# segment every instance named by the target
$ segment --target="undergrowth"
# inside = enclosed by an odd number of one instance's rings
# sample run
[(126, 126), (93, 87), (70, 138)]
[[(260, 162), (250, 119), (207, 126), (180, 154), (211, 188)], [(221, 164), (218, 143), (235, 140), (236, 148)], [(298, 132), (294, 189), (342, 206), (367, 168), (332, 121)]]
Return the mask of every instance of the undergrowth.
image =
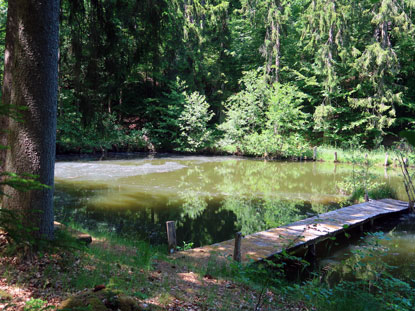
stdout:
[[(302, 282), (290, 282), (284, 276), (287, 262), (294, 261), (304, 268), (309, 264), (302, 259), (284, 253), (277, 258), (257, 263), (242, 264), (212, 256), (207, 265), (203, 266), (194, 265), (179, 256), (175, 259), (167, 257), (165, 246), (155, 247), (143, 241), (135, 241), (101, 233), (87, 249), (72, 251), (72, 255), (62, 258), (59, 264), (62, 268), (57, 275), (54, 266), (42, 268), (42, 276), (44, 284), (53, 284), (63, 282), (66, 291), (77, 291), (103, 284), (112, 290), (118, 290), (141, 300), (158, 298), (160, 303), (167, 306), (173, 299), (171, 291), (178, 285), (170, 280), (173, 274), (192, 271), (197, 274), (199, 280), (208, 279), (227, 280), (233, 286), (250, 288), (253, 294), (239, 298), (251, 306), (249, 310), (263, 310), (264, 305), (269, 303), (269, 293), (273, 293), (274, 297), (271, 308), (286, 310), (286, 304), (296, 303), (305, 304), (308, 308), (319, 311), (365, 311), (369, 310), (394, 311), (413, 311), (415, 291), (411, 284), (392, 275), (393, 268), (382, 261), (382, 255), (387, 250), (378, 241), (384, 238), (382, 234), (372, 234), (367, 243), (353, 251), (350, 257), (339, 265), (341, 271), (348, 271), (348, 275), (337, 277), (333, 283), (333, 273), (337, 271), (335, 267), (326, 275), (318, 274)], [(205, 297), (204, 306), (215, 306), (218, 299), (215, 291), (209, 288), (200, 288), (196, 294)], [(171, 271), (162, 278), (164, 272), (157, 272), (162, 262)], [(36, 268), (27, 275), (28, 279), (18, 281), (24, 284), (32, 279), (31, 275), (38, 275)], [(234, 306), (231, 302), (226, 305), (226, 298), (222, 305), (224, 310), (231, 310)], [(40, 301), (34, 301), (32, 308)], [(181, 299), (188, 299), (185, 294)], [(12, 277), (11, 271), (8, 277)]]

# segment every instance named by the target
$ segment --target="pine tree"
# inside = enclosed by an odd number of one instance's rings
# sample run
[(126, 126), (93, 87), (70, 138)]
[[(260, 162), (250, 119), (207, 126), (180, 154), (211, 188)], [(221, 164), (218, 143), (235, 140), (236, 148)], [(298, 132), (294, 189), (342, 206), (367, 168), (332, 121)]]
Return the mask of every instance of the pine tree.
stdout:
[(359, 83), (354, 94), (348, 98), (352, 108), (361, 110), (365, 121), (356, 122), (355, 126), (365, 126), (367, 132), (375, 134), (383, 134), (385, 130), (394, 124), (396, 117), (396, 107), (403, 104), (402, 95), (402, 90), (398, 85), (397, 81), (400, 71), (400, 66), (393, 42), (397, 40), (400, 33), (406, 33), (414, 31), (412, 22), (404, 10), (404, 1), (392, 0), (380, 0), (382, 1), (370, 2), (365, 13), (371, 17), (372, 33), (371, 38), (367, 38), (370, 43), (365, 47), (360, 56), (356, 60), (355, 66), (359, 73)]
[(25, 192), (19, 192), (14, 188), (6, 186), (4, 190), (5, 194), (2, 207), (8, 209), (22, 211), (25, 215), (25, 225), (35, 228), (35, 233), (38, 237), (53, 238), (54, 229), (53, 222), (53, 196), (56, 125), (58, 57), (59, 1), (55, 0), (42, 1), (30, 0), (9, 1), (6, 34), (5, 65), (3, 91), (3, 103), (7, 106), (12, 106), (18, 109), (25, 108), (21, 112), (22, 123), (13, 118), (8, 118), (7, 145), (11, 148), (7, 151), (6, 160), (6, 171), (18, 175), (28, 173), (40, 176), (38, 181), (50, 187), (39, 190), (32, 190)]

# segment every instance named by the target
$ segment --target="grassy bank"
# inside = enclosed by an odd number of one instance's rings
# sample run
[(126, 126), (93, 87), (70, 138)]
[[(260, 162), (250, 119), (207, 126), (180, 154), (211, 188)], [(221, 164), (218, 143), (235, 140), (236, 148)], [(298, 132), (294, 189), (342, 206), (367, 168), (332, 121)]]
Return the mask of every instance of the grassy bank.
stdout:
[[(328, 146), (318, 146), (316, 149), (316, 156), (315, 160), (319, 162), (327, 162), (351, 164), (351, 163), (360, 164), (364, 164), (368, 162), (372, 166), (386, 166), (396, 167), (399, 165), (398, 161), (399, 153), (392, 149), (387, 150), (383, 148), (373, 150), (365, 149), (355, 149), (349, 148), (345, 149)], [(288, 147), (282, 150), (271, 152), (259, 149), (255, 151), (244, 148), (241, 149), (233, 145), (209, 148), (196, 152), (187, 152), (172, 150), (161, 150), (161, 152), (172, 153), (184, 155), (233, 155), (274, 160), (303, 161), (314, 161), (314, 149), (310, 146), (303, 147), (299, 149)], [(131, 147), (131, 144), (122, 145), (118, 145), (114, 143), (111, 148), (100, 145), (97, 147), (92, 145), (87, 148), (76, 149), (69, 146), (61, 146), (57, 153), (61, 155), (68, 154), (82, 154), (89, 155), (98, 154), (100, 155), (109, 152), (144, 152), (155, 153), (147, 148), (141, 146)], [(414, 166), (415, 162), (415, 157), (408, 153), (407, 157), (409, 166)], [(387, 165), (384, 165), (387, 156)]]
[[(273, 310), (283, 302), (284, 310), (305, 310), (300, 303), (284, 301), (273, 291), (264, 292), (262, 286), (254, 281), (252, 272), (236, 266), (218, 266), (214, 264), (204, 267), (199, 267), (181, 259), (174, 260), (166, 256), (166, 248), (158, 248), (141, 241), (133, 241), (100, 234), (89, 247), (79, 250), (61, 250), (54, 253), (36, 253), (29, 259), (3, 254), (1, 258), (0, 273), (1, 277), (0, 288), (4, 293), (0, 299), (0, 305), (13, 310), (37, 311), (53, 309), (69, 296), (91, 289), (105, 287), (110, 293), (122, 293), (133, 298), (140, 307), (139, 310), (236, 310), (241, 308), (247, 310), (260, 310)], [(93, 311), (102, 309), (88, 308)], [(20, 296), (13, 295), (18, 291)]]
[[(293, 310), (301, 311), (314, 310), (358, 311), (362, 310), (395, 310), (410, 311), (415, 303), (414, 287), (406, 281), (394, 278), (390, 273), (392, 268), (383, 263), (377, 252), (386, 250), (378, 246), (379, 236), (374, 235), (369, 243), (364, 245), (342, 264), (342, 269), (353, 275), (353, 279), (345, 278), (335, 283), (328, 282), (327, 276), (332, 271), (325, 271), (300, 282), (288, 282), (283, 276), (285, 265), (284, 261), (269, 262), (265, 264), (243, 266), (231, 261), (226, 264), (220, 264), (213, 256), (207, 265), (201, 266), (180, 256), (175, 259), (166, 256), (166, 247), (154, 247), (143, 241), (134, 241), (100, 233), (94, 239), (90, 246), (79, 250), (63, 249), (53, 253), (37, 253), (30, 259), (8, 255), (3, 246), (1, 261), (0, 304), (5, 306), (9, 305), (11, 310), (23, 310), (28, 311), (43, 310), (48, 304), (52, 310), (69, 296), (90, 289), (104, 287), (111, 293), (123, 293), (133, 298), (142, 310)], [(21, 300), (17, 299), (15, 292), (19, 292)], [(287, 255), (284, 259), (295, 259)]]
[[(239, 148), (233, 145), (219, 147), (216, 151), (223, 154), (227, 154), (261, 158), (276, 160), (301, 161), (311, 161), (339, 163), (363, 165), (367, 163), (371, 166), (376, 166), (395, 167), (399, 166), (398, 158), (399, 154), (396, 150), (381, 148), (371, 150), (360, 148), (340, 148), (329, 146), (319, 146), (313, 147), (308, 145), (297, 148), (294, 146), (287, 146), (283, 149), (274, 150), (267, 148), (262, 149), (257, 144), (255, 148)], [(414, 156), (411, 154), (407, 154), (408, 164), (414, 167)], [(316, 152), (314, 156), (314, 149)]]
[(328, 146), (317, 147), (317, 161), (331, 162), (335, 162), (335, 153), (337, 153), (337, 162), (342, 163), (350, 163), (363, 164), (369, 162), (370, 165), (383, 166), (386, 164), (389, 166), (397, 166), (399, 154), (394, 150), (386, 150), (382, 148), (373, 150), (361, 149), (351, 149), (353, 148), (346, 149), (336, 148)]

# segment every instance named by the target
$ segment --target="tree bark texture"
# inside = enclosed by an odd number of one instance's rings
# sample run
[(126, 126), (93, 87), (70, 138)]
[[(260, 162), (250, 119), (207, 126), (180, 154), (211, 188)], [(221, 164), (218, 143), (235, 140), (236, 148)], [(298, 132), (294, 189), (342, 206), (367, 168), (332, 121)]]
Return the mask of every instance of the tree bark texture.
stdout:
[(8, 2), (8, 11), (6, 32), (5, 64), (3, 90), (3, 103), (25, 109), (20, 113), (24, 122), (18, 122), (12, 118), (8, 119), (7, 145), (11, 148), (7, 149), (5, 171), (21, 174), (28, 173), (38, 175), (38, 181), (51, 187), (48, 189), (19, 192), (12, 188), (5, 186), (5, 191), (8, 196), (4, 197), (3, 207), (22, 211), (26, 218), (26, 225), (36, 228), (35, 234), (51, 239), (53, 235), (53, 197), (56, 127), (58, 76), (58, 44), (59, 22), (59, 0), (14, 0)]

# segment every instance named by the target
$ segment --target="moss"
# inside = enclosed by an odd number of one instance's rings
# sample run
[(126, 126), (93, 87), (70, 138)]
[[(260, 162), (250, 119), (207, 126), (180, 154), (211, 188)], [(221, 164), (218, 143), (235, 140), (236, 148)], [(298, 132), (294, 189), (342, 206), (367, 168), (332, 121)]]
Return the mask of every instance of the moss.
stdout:
[(135, 300), (134, 298), (127, 296), (120, 296), (118, 300), (118, 306), (121, 311), (133, 311), (138, 310), (140, 309), (138, 304)]
[(105, 305), (102, 300), (97, 297), (90, 297), (86, 300), (86, 304), (91, 310), (92, 311), (107, 311), (108, 309)]
[(141, 309), (137, 303), (134, 298), (127, 296), (123, 294), (118, 291), (113, 291), (106, 289), (105, 290), (94, 292), (92, 290), (73, 296), (62, 302), (58, 309), (58, 310), (75, 311), (87, 310), (90, 311), (109, 311), (113, 310), (128, 311), (136, 311)]
[(98, 297), (94, 297), (92, 293), (84, 294), (84, 293), (69, 298), (61, 303), (61, 304), (57, 310), (76, 311), (86, 310), (91, 311), (106, 311), (108, 310), (104, 303)]

